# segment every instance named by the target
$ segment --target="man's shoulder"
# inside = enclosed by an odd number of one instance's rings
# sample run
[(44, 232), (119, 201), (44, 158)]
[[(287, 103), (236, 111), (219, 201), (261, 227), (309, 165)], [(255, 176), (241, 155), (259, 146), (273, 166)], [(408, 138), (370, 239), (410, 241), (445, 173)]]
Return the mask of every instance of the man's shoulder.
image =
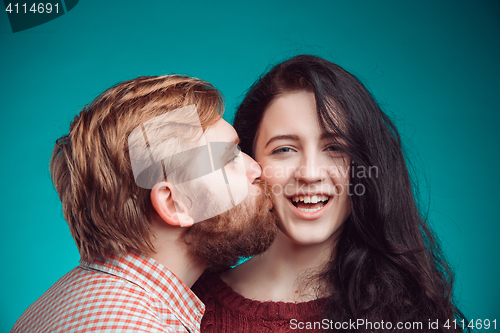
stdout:
[(126, 329), (133, 331), (162, 332), (166, 331), (158, 312), (158, 302), (147, 293), (144, 289), (128, 280), (103, 272), (82, 267), (77, 267), (62, 277), (25, 311), (13, 328), (12, 332), (65, 332), (104, 331), (117, 328)]
[(56, 297), (62, 299), (69, 299), (73, 297), (77, 297), (81, 300), (83, 298), (112, 298), (116, 294), (122, 294), (132, 296), (135, 294), (141, 297), (145, 297), (148, 293), (145, 289), (132, 281), (123, 278), (109, 273), (87, 268), (86, 267), (78, 266), (63, 276), (54, 285), (53, 284), (41, 298), (45, 297)]

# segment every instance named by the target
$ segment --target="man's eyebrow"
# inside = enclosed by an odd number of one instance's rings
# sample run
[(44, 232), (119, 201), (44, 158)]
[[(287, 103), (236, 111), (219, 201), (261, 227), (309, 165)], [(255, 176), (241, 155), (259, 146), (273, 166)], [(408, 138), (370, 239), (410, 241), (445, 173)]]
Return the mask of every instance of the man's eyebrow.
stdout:
[(274, 141), (279, 140), (291, 140), (298, 141), (299, 139), (300, 138), (296, 135), (278, 135), (273, 137), (265, 144), (264, 148), (265, 148), (271, 143)]

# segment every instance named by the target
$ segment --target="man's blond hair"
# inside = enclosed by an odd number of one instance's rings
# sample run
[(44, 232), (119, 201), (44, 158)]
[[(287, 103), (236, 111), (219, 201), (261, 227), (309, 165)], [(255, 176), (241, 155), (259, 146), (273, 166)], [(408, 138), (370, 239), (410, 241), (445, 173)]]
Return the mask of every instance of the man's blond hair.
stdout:
[[(108, 89), (82, 110), (71, 123), (69, 134), (58, 139), (54, 148), (50, 165), (52, 180), (61, 200), (64, 215), (82, 258), (91, 260), (99, 256), (105, 256), (111, 253), (120, 254), (130, 250), (146, 253), (154, 250), (151, 240), (150, 229), (150, 215), (151, 211), (150, 190), (140, 188), (135, 182), (130, 160), (128, 145), (128, 137), (133, 130), (149, 120), (171, 111), (191, 105), (195, 105), (203, 131), (220, 119), (224, 108), (222, 96), (209, 82), (194, 78), (174, 75), (156, 77), (141, 77), (120, 83)], [(169, 144), (182, 144), (182, 140), (165, 142), (165, 148), (169, 149)]]

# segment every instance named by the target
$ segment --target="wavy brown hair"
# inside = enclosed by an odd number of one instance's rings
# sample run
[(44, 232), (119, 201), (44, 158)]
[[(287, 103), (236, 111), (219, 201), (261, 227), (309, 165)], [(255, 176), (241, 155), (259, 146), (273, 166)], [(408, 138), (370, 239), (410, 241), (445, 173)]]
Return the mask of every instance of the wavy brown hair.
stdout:
[(128, 150), (128, 137), (135, 128), (151, 119), (173, 110), (195, 104), (203, 130), (220, 119), (224, 108), (222, 96), (209, 82), (194, 78), (174, 75), (167, 75), (158, 77), (141, 77), (120, 83), (108, 89), (90, 103), (75, 117), (70, 126), (69, 133), (57, 140), (52, 155), (50, 166), (52, 180), (61, 201), (64, 215), (82, 258), (92, 260), (99, 256), (105, 256), (111, 253), (120, 254), (132, 249), (146, 253), (154, 250), (150, 237), (150, 213), (152, 208), (150, 200), (150, 190), (138, 187), (135, 183)]
[[(351, 157), (352, 167), (367, 170), (375, 166), (379, 172), (376, 177), (357, 177), (357, 172), (351, 172), (350, 187), (361, 186), (366, 190), (363, 195), (351, 195), (352, 213), (345, 222), (335, 250), (318, 279), (328, 286), (328, 302), (321, 315), (336, 322), (349, 322), (349, 320), (366, 319), (372, 322), (389, 321), (395, 325), (390, 329), (373, 329), (373, 331), (412, 332), (416, 329), (396, 329), (396, 322), (421, 322), (423, 331), (450, 332), (443, 325), (448, 321), (454, 332), (452, 320), (465, 318), (453, 302), (453, 274), (425, 217), (421, 212), (413, 190), (415, 184), (410, 177), (399, 133), (389, 117), (382, 111), (369, 92), (359, 80), (339, 66), (323, 59), (309, 55), (300, 55), (277, 65), (256, 81), (249, 90), (237, 111), (234, 124), (241, 140), (240, 145), (243, 151), (251, 156), (261, 120), (270, 102), (282, 94), (302, 90), (314, 92), (318, 118), (323, 131), (339, 143), (338, 147)], [(438, 330), (428, 329), (429, 320), (439, 320), (440, 326)], [(369, 327), (355, 332), (372, 331)]]

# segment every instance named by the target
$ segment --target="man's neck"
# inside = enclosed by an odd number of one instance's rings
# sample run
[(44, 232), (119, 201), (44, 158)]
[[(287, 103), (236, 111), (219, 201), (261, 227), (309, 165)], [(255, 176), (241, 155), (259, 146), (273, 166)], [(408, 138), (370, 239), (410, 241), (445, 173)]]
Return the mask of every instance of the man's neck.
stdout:
[(187, 229), (185, 228), (163, 225), (159, 227), (153, 223), (153, 244), (156, 252), (147, 254), (153, 259), (165, 267), (173, 273), (185, 284), (191, 288), (192, 286), (201, 275), (205, 269), (207, 265), (206, 263), (192, 255), (189, 250), (189, 246), (183, 241), (183, 234)]

